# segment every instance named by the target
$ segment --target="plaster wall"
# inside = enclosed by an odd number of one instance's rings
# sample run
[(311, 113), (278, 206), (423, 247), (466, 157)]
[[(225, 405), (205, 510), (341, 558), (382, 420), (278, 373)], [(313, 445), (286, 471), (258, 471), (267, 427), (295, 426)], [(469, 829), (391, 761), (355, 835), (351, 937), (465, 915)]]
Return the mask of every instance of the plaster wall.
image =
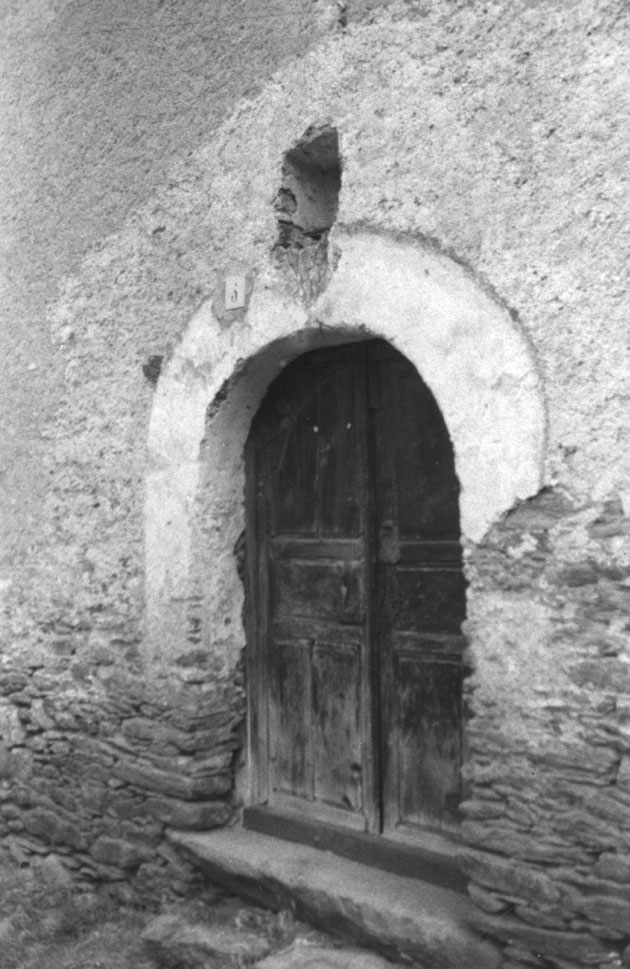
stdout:
[[(121, 230), (130, 212), (170, 179), (170, 166), (208, 141), (241, 99), (253, 96), (287, 58), (297, 58), (315, 42), (339, 29), (334, 0), (212, 0), (141, 0), (132, 4), (119, 0), (24, 0), (2, 3), (0, 11), (0, 211), (2, 215), (0, 261), (0, 593), (16, 581), (19, 569), (28, 585), (39, 583), (37, 563), (43, 561), (50, 538), (42, 524), (41, 507), (55, 473), (51, 456), (51, 429), (66, 391), (65, 363), (47, 319), (47, 308), (56, 300), (61, 280), (78, 269), (86, 252), (102, 248), (104, 239)], [(198, 297), (199, 280), (191, 281), (186, 297), (172, 286), (170, 300), (190, 315)], [(56, 582), (54, 565), (46, 582), (47, 588), (67, 586), (67, 573)], [(151, 338), (137, 336), (139, 353), (151, 353)], [(185, 277), (187, 256), (183, 250), (178, 257)]]

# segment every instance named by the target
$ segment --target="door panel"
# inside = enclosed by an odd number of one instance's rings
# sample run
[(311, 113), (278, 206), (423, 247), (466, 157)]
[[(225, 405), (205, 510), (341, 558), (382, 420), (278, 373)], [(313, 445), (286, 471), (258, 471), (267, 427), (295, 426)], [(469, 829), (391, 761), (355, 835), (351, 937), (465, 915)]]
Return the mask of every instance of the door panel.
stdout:
[(444, 421), (435, 400), (411, 363), (387, 345), (381, 345), (374, 350), (380, 372), (377, 378), (382, 396), (378, 410), (380, 417), (378, 430), (387, 436), (378, 445), (389, 444), (387, 459), (381, 450), (379, 463), (385, 458), (388, 466), (387, 494), (382, 494), (385, 505), (389, 500), (401, 538), (459, 542), (459, 485), (455, 475), (452, 446)]
[(280, 812), (296, 813), (365, 831), (413, 838), (418, 831), (452, 829), (460, 796), (462, 652), (461, 623), (464, 617), (465, 590), (459, 541), (458, 487), (450, 438), (434, 398), (409, 362), (381, 340), (306, 354), (287, 367), (272, 386), (256, 418), (248, 446), (249, 511), (250, 608), (249, 637), (254, 647), (249, 666), (253, 751), (257, 780), (253, 801)]
[(376, 520), (379, 531), (377, 574), (378, 615), (376, 633), (380, 672), (383, 790), (383, 831), (413, 835), (415, 829), (450, 830), (456, 822), (456, 806), (460, 798), (461, 730), (461, 624), (465, 614), (465, 584), (462, 571), (459, 538), (458, 486), (451, 443), (437, 404), (411, 364), (387, 345), (379, 344), (374, 347), (370, 389), (375, 476)]
[(284, 559), (275, 556), (272, 560), (272, 585), (276, 596), (275, 609), (277, 616), (316, 617), (324, 619), (334, 619), (346, 623), (361, 623), (364, 618), (365, 593), (363, 577), (363, 563), (359, 560), (327, 561), (322, 558), (312, 561), (294, 558)]
[(461, 570), (455, 568), (451, 570), (408, 565), (397, 567), (395, 576), (397, 588), (396, 627), (403, 630), (414, 629), (430, 632), (448, 632), (459, 635), (462, 619), (461, 607), (465, 592), (465, 583)]
[(295, 365), (289, 365), (279, 381), (276, 398), (270, 406), (268, 417), (269, 451), (267, 455), (267, 473), (273, 475), (274, 501), (270, 503), (272, 534), (277, 535), (353, 536), (361, 534), (361, 507), (362, 493), (360, 449), (363, 445), (357, 395), (361, 394), (362, 375), (354, 365), (344, 366), (344, 352), (335, 360), (328, 354), (313, 358), (301, 378)]
[(314, 647), (312, 660), (313, 678), (313, 706), (316, 711), (313, 734), (315, 799), (342, 808), (362, 812), (363, 807), (361, 694), (360, 645), (345, 645), (319, 642)]
[(269, 763), (261, 765), (264, 781), (259, 787), (268, 805), (292, 811), (308, 810), (356, 828), (369, 826), (363, 789), (371, 770), (361, 738), (371, 730), (370, 688), (367, 679), (368, 619), (366, 605), (369, 567), (365, 531), (366, 419), (364, 358), (346, 348), (309, 355), (286, 368), (260, 410), (255, 431), (256, 518), (266, 526), (258, 529), (259, 558), (267, 585), (267, 634), (259, 649), (266, 654), (269, 682), (267, 694), (260, 697), (257, 723), (268, 730)]
[(306, 798), (312, 798), (313, 751), (310, 700), (311, 688), (311, 645), (309, 640), (276, 640), (272, 661), (275, 673), (271, 680), (272, 688), (271, 709), (275, 718), (272, 724), (274, 773), (277, 789), (288, 795)]
[(399, 824), (411, 824), (424, 827), (443, 826), (445, 822), (456, 822), (460, 791), (460, 728), (461, 665), (454, 658), (450, 660), (417, 649), (411, 652), (396, 651), (396, 680), (400, 688), (396, 696), (395, 722), (399, 784), (397, 812)]

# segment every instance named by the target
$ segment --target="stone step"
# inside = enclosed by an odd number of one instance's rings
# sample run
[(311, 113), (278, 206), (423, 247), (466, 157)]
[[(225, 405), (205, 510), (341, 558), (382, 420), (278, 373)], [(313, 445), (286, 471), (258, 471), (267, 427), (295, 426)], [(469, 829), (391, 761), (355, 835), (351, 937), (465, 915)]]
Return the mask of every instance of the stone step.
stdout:
[(275, 908), (292, 908), (297, 916), (329, 932), (377, 949), (392, 958), (412, 958), (428, 969), (499, 969), (501, 953), (494, 944), (480, 937), (472, 927), (474, 910), (471, 902), (465, 895), (412, 878), (397, 875), (361, 864), (306, 845), (292, 843), (241, 828), (231, 828), (203, 833), (168, 831), (168, 838), (176, 845), (216, 883), (263, 906)]

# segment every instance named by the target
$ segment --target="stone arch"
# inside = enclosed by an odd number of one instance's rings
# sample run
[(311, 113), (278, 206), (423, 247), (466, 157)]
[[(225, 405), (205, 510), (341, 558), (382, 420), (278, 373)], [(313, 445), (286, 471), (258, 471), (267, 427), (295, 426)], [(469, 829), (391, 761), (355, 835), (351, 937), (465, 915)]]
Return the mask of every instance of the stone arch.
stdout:
[[(228, 327), (215, 316), (211, 303), (204, 304), (193, 319), (158, 383), (150, 423), (146, 510), (146, 577), (147, 641), (151, 657), (170, 661), (186, 652), (197, 639), (186, 632), (202, 626), (217, 664), (230, 668), (243, 644), (239, 620), (242, 595), (232, 550), (243, 525), (244, 447), (250, 423), (266, 388), (285, 362), (310, 348), (374, 336), (386, 338), (414, 364), (438, 402), (452, 438), (461, 490), (461, 526), (464, 543), (478, 543), (492, 523), (515, 503), (536, 493), (541, 486), (546, 423), (541, 385), (529, 345), (506, 310), (456, 261), (410, 240), (396, 240), (369, 233), (336, 230), (332, 246), (336, 268), (325, 291), (310, 311), (288, 297), (280, 287), (255, 285), (244, 321)], [(206, 467), (204, 501), (197, 500)]]

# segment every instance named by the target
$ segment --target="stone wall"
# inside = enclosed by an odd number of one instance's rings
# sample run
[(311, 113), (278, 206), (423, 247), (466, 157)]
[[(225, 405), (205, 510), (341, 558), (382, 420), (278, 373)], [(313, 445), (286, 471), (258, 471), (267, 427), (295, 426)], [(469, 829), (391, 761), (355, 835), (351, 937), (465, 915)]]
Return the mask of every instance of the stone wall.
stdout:
[[(113, 4), (31, 1), (5, 15), (10, 112), (8, 274), (2, 356), (6, 427), (1, 498), (6, 555), (2, 576), (2, 834), (16, 859), (53, 851), (84, 877), (116, 879), (146, 895), (167, 885), (184, 892), (190, 871), (178, 868), (162, 837), (164, 825), (228, 823), (236, 800), (229, 790), (241, 716), (242, 594), (233, 551), (242, 528), (242, 447), (221, 448), (220, 425), (239, 386), (232, 378), (279, 332), (298, 341), (305, 330), (343, 335), (342, 317), (312, 316), (275, 257), (283, 160), (314, 124), (337, 131), (342, 172), (336, 231), (402, 241), (452, 260), (510, 319), (535, 359), (546, 405), (545, 493), (517, 508), (466, 550), (471, 664), (466, 866), (483, 930), (506, 943), (506, 967), (618, 965), (629, 942), (627, 876), (628, 641), (629, 317), (630, 203), (627, 186), (630, 115), (630, 15), (625, 0), (538, 3), (531, 0), (351, 2), (276, 3), (262, 33), (249, 2), (219, 4), (209, 37), (205, 3)], [(149, 635), (146, 624), (148, 481), (156, 504), (200, 525), (192, 536), (177, 530), (153, 536), (173, 560), (194, 561), (167, 590), (174, 623)], [(154, 435), (158, 399), (171, 377), (190, 416), (188, 438)], [(225, 273), (237, 266), (245, 271), (258, 314), (213, 315)], [(427, 345), (435, 329), (432, 315), (404, 316), (406, 354)], [(461, 380), (453, 357), (452, 414), (477, 402), (474, 367)], [(521, 377), (488, 369), (482, 377), (508, 409)], [(475, 344), (475, 331), (463, 312), (461, 329), (480, 372), (493, 358)], [(494, 466), (487, 461), (487, 498), (478, 521), (496, 518)], [(409, 289), (406, 285), (380, 293), (393, 320)], [(183, 354), (203, 333), (212, 342), (212, 360)], [(239, 416), (242, 440), (263, 380)], [(210, 490), (220, 479), (225, 499), (208, 510)], [(206, 420), (209, 389), (219, 392)]]
[(630, 964), (630, 834), (627, 826), (630, 815), (630, 519), (621, 499), (574, 505), (562, 491), (549, 489), (507, 515), (469, 557), (473, 607), (468, 623), (474, 673), (468, 684), (472, 717), (468, 726), (470, 795), (465, 804), (464, 836), (472, 849), (463, 854), (464, 869), (472, 879), (470, 894), (486, 916), (478, 923), (506, 943), (507, 967), (606, 965)]
[(239, 734), (243, 715), (242, 688), (215, 680), (211, 686), (199, 682), (199, 674), (183, 668), (166, 681), (149, 683), (136, 671), (115, 669), (111, 653), (103, 645), (88, 656), (61, 657), (56, 664), (41, 665), (41, 661), (5, 662), (0, 667), (0, 844), (5, 855), (18, 865), (28, 865), (35, 856), (55, 854), (74, 875), (77, 884), (108, 884), (124, 900), (150, 904), (192, 891), (200, 878), (173, 850), (164, 839), (165, 827), (203, 831), (228, 823), (235, 817), (234, 764), (242, 738)]

